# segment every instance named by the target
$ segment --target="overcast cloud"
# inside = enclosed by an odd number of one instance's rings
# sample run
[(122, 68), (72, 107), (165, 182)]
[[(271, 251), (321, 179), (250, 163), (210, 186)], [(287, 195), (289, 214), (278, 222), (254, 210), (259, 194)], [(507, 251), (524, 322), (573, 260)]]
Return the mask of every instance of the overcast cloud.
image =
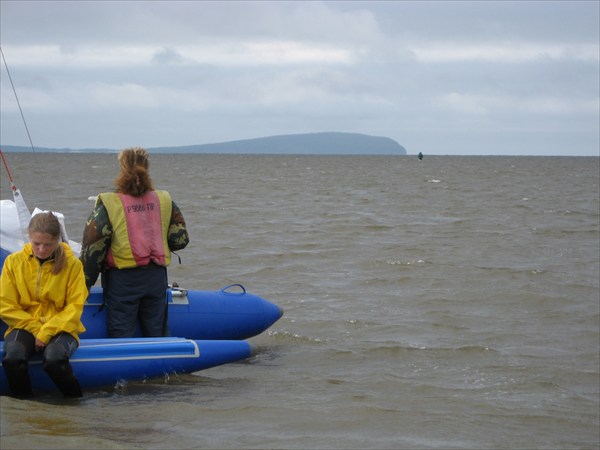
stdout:
[[(106, 148), (173, 146), (221, 142), (282, 134), (343, 131), (390, 137), (406, 147), (409, 154), (429, 154), (600, 155), (600, 43), (598, 1), (466, 1), (462, 2), (372, 1), (332, 2), (253, 1), (139, 1), (0, 1), (0, 43), (35, 147)], [(30, 145), (27, 133), (3, 61), (1, 65), (1, 145)]]

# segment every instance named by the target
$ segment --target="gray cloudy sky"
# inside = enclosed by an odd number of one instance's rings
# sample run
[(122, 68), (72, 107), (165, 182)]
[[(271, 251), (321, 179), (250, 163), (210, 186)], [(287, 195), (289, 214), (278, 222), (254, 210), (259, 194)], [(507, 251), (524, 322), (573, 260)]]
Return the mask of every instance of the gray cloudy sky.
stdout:
[[(599, 1), (421, 1), (260, 1), (94, 1), (0, 1), (0, 43), (35, 147), (120, 148), (136, 145), (148, 147), (200, 144), (284, 134), (326, 131), (345, 131), (390, 137), (406, 147), (409, 154), (427, 154), (600, 155)], [(2, 60), (0, 144), (29, 145), (29, 140)]]

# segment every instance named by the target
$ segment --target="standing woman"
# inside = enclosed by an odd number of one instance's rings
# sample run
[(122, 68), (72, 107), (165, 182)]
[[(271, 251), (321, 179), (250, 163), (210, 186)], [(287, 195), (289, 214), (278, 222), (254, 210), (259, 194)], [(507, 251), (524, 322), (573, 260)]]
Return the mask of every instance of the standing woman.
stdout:
[(168, 336), (166, 291), (168, 287), (166, 267), (170, 264), (170, 252), (185, 248), (189, 241), (186, 225), (181, 212), (167, 191), (155, 190), (148, 171), (149, 165), (147, 150), (137, 147), (123, 150), (119, 153), (120, 172), (115, 181), (116, 192), (103, 193), (99, 195), (94, 208), (86, 223), (82, 241), (81, 260), (83, 264), (88, 289), (95, 284), (100, 273), (102, 273), (102, 283), (107, 313), (108, 336), (118, 338), (133, 337), (139, 319), (143, 337)]
[(0, 318), (9, 326), (5, 335), (2, 363), (11, 392), (15, 397), (24, 398), (32, 396), (32, 388), (28, 370), (28, 362), (31, 356), (38, 351), (43, 353), (43, 368), (65, 397), (82, 397), (82, 392), (79, 383), (73, 373), (69, 359), (79, 344), (79, 334), (85, 331), (81, 318), (85, 301), (88, 295), (82, 265), (69, 246), (61, 240), (60, 222), (52, 212), (34, 214), (28, 227), (30, 242), (24, 245), (23, 249), (10, 255), (6, 258), (0, 279)]

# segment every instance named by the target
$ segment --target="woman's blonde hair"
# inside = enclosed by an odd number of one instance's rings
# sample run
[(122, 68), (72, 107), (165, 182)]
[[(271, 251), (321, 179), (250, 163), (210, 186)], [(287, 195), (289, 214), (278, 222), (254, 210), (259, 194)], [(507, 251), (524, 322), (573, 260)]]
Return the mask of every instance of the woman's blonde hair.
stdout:
[(63, 268), (65, 266), (66, 258), (63, 247), (60, 243), (62, 240), (60, 223), (57, 217), (51, 212), (45, 212), (34, 215), (31, 219), (28, 228), (29, 235), (36, 232), (48, 234), (59, 241), (59, 244), (53, 254), (54, 264), (52, 270), (52, 274), (58, 274)]
[(115, 181), (116, 191), (121, 193), (138, 197), (153, 189), (153, 184), (148, 171), (149, 167), (148, 153), (145, 149), (138, 147), (133, 147), (121, 151), (118, 157), (120, 165), (120, 172)]

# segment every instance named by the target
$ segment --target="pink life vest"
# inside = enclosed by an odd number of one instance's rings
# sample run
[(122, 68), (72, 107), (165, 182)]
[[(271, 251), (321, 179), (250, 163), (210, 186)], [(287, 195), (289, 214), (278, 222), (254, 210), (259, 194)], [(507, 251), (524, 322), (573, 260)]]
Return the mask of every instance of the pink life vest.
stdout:
[(106, 261), (109, 267), (115, 267), (120, 269), (146, 266), (152, 262), (161, 266), (167, 266), (170, 262), (170, 252), (168, 247), (167, 236), (172, 210), (172, 203), (170, 195), (165, 191), (149, 191), (140, 197), (117, 193), (106, 193), (99, 196), (106, 208), (113, 228), (113, 233)]

